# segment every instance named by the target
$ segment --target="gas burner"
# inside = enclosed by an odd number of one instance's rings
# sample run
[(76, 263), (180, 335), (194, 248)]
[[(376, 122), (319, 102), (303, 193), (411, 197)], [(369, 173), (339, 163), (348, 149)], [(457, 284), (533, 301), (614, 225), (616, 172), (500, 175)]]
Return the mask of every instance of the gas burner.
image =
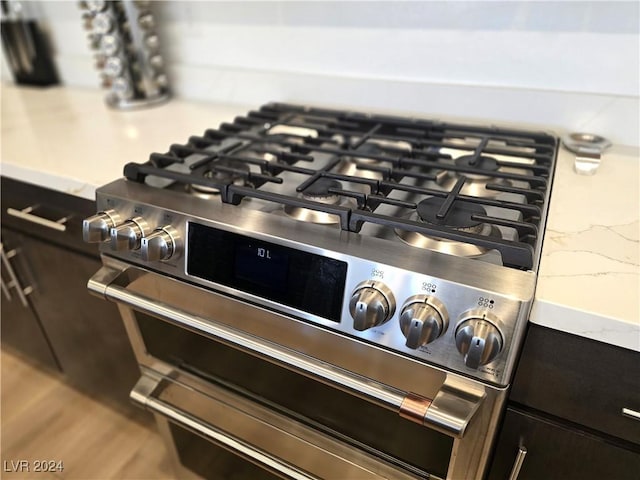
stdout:
[[(486, 215), (486, 210), (480, 205), (459, 200), (454, 202), (446, 216), (440, 219), (437, 215), (446, 199), (438, 197), (430, 197), (419, 202), (415, 211), (407, 218), (411, 220), (430, 225), (445, 227), (462, 232), (485, 236), (501, 237), (499, 229), (488, 224), (472, 219), (473, 215)], [(439, 238), (422, 232), (414, 232), (395, 228), (395, 232), (401, 240), (408, 244), (419, 248), (432, 250), (458, 256), (472, 257), (486, 253), (488, 249), (472, 244)]]
[[(233, 184), (236, 185), (246, 185), (246, 177), (241, 172), (249, 173), (250, 169), (246, 163), (219, 161), (214, 164), (212, 169), (205, 171), (202, 176), (207, 179), (225, 185)], [(197, 184), (188, 184), (187, 191), (200, 198), (209, 199), (214, 198), (218, 198), (220, 194), (220, 188)], [(236, 173), (226, 170), (216, 170), (216, 167), (223, 167), (235, 169)]]
[[(327, 205), (353, 207), (353, 200), (331, 192), (330, 189), (341, 189), (342, 185), (339, 181), (328, 178), (320, 178), (299, 194), (299, 198)], [(339, 216), (325, 212), (297, 206), (285, 205), (284, 212), (290, 217), (300, 221), (319, 224), (330, 225), (339, 224), (340, 220)]]
[(476, 169), (488, 173), (468, 172), (442, 171), (437, 177), (436, 182), (445, 190), (451, 190), (460, 177), (460, 175), (464, 175), (467, 179), (461, 191), (463, 195), (487, 198), (494, 198), (500, 195), (501, 191), (487, 189), (486, 186), (489, 183), (506, 186), (513, 186), (512, 182), (507, 179), (493, 176), (496, 172), (503, 171), (495, 158), (487, 156), (476, 157), (473, 155), (464, 155), (455, 159), (454, 166)]
[(277, 155), (271, 152), (275, 152), (281, 151), (284, 149), (278, 144), (265, 143), (261, 144), (254, 145), (239, 153), (241, 155), (244, 157), (253, 158), (270, 162), (274, 162), (278, 160)]
[(392, 141), (376, 139), (368, 139), (366, 142), (353, 151), (353, 155), (347, 155), (340, 157), (340, 163), (336, 166), (335, 171), (340, 174), (361, 178), (377, 180), (383, 180), (384, 176), (382, 172), (370, 167), (390, 167), (391, 163), (379, 158), (372, 158), (357, 155), (374, 155), (380, 157), (396, 158), (402, 154), (411, 151), (411, 146), (408, 142), (400, 141)]
[(445, 201), (445, 198), (435, 197), (430, 197), (419, 202), (416, 209), (416, 213), (421, 221), (432, 225), (449, 227), (461, 231), (472, 233), (481, 233), (483, 224), (473, 219), (473, 215), (486, 215), (485, 209), (480, 205), (473, 203), (459, 200), (455, 201), (444, 218), (439, 218), (438, 213)]
[(302, 192), (302, 198), (326, 204), (336, 205), (340, 200), (340, 195), (330, 192), (331, 189), (341, 189), (341, 185), (339, 181), (327, 178), (320, 178), (308, 187)]
[(316, 129), (306, 127), (302, 127), (284, 124), (279, 124), (269, 128), (265, 133), (268, 135), (287, 137), (289, 140), (297, 143), (308, 137), (315, 138), (319, 135)]
[(375, 159), (352, 156), (343, 156), (335, 169), (336, 173), (361, 178), (377, 180), (382, 180), (383, 176), (382, 172), (370, 169), (371, 166), (378, 167), (384, 166), (385, 162)]
[(365, 144), (366, 145), (374, 145), (378, 147), (383, 154), (388, 153), (392, 153), (396, 154), (409, 152), (413, 149), (409, 142), (401, 140), (390, 140), (374, 138), (369, 138)]
[[(496, 159), (491, 157), (485, 156), (476, 157), (473, 155), (467, 155), (456, 158), (455, 165), (461, 167), (470, 167), (491, 173), (499, 171), (499, 165)], [(490, 175), (485, 175), (474, 173), (466, 173), (467, 178), (471, 178), (486, 179), (491, 178)]]

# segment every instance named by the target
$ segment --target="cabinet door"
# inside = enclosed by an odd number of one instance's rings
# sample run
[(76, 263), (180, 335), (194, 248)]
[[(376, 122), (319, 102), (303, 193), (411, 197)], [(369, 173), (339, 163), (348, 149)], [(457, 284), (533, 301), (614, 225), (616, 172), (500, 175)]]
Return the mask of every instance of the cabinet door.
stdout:
[(135, 411), (129, 401), (129, 392), (139, 377), (139, 370), (118, 311), (114, 304), (90, 295), (87, 290), (87, 281), (101, 266), (99, 260), (37, 240), (31, 237), (25, 237), (23, 247), (36, 277), (35, 291), (32, 295), (32, 301), (67, 379), (74, 386), (129, 413)]
[(640, 427), (639, 422), (622, 414), (623, 407), (640, 412), (640, 353), (531, 324), (529, 328), (510, 396), (510, 401), (572, 422), (640, 445)]
[(488, 479), (503, 480), (509, 477), (519, 447), (525, 447), (527, 452), (517, 480), (583, 480), (589, 478), (620, 480), (636, 480), (640, 471), (640, 452), (635, 445), (628, 443), (613, 444), (609, 440), (561, 425), (509, 407), (505, 416)]
[[(2, 276), (3, 288), (1, 304), (1, 331), (0, 336), (3, 348), (7, 348), (52, 370), (61, 371), (42, 326), (31, 305), (30, 296), (26, 297), (26, 306), (21, 300), (16, 291), (17, 288), (24, 288), (30, 286), (31, 278), (26, 273), (23, 260), (24, 251), (21, 245), (23, 236), (3, 229), (1, 234), (3, 243)], [(10, 272), (5, 261), (9, 264)]]

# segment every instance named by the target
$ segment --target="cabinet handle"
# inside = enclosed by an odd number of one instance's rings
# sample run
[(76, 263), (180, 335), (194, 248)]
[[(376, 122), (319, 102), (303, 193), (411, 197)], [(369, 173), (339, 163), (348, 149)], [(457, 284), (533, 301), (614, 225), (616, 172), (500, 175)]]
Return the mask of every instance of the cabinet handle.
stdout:
[(511, 472), (507, 480), (517, 480), (526, 455), (527, 451), (526, 447), (519, 447)]
[(37, 224), (62, 232), (66, 230), (66, 226), (65, 224), (69, 217), (64, 217), (56, 221), (51, 220), (35, 215), (31, 213), (37, 206), (30, 206), (22, 210), (10, 208), (7, 209), (7, 214)]
[(622, 408), (622, 414), (625, 416), (635, 420), (640, 420), (640, 412), (627, 408)]
[(2, 243), (0, 243), (0, 255), (2, 263), (5, 267), (10, 277), (10, 282), (6, 285), (7, 289), (11, 288), (15, 288), (18, 296), (22, 304), (27, 309), (29, 306), (26, 296), (33, 292), (33, 288), (29, 286), (24, 288), (20, 284), (18, 278), (8, 258), (14, 257), (17, 253), (16, 249), (6, 252), (5, 251)]
[(0, 279), (1, 283), (0, 283), (2, 291), (2, 292), (6, 297), (8, 301), (11, 301), (12, 299), (9, 289), (6, 284), (4, 280), (5, 279)]

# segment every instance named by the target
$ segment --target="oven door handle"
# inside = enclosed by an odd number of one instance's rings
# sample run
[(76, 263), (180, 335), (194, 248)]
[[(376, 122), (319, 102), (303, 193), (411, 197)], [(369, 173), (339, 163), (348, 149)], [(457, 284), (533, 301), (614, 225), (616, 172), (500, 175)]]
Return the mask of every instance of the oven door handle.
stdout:
[(126, 288), (127, 282), (138, 276), (152, 273), (122, 264), (122, 269), (104, 265), (89, 281), (88, 289), (93, 293), (112, 301), (190, 329), (205, 333), (234, 347), (344, 391), (397, 413), (404, 418), (456, 438), (462, 438), (467, 427), (486, 395), (483, 388), (470, 389), (467, 384), (459, 385), (447, 378), (432, 399), (383, 384), (285, 347), (203, 317), (189, 313), (165, 303), (158, 299), (135, 293)]

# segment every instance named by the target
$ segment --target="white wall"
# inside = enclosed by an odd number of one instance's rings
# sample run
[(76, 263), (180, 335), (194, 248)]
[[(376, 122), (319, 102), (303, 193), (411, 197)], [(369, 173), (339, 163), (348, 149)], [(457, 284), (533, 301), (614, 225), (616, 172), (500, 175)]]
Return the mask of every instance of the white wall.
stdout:
[[(466, 117), (537, 124), (543, 127), (590, 131), (603, 134), (620, 143), (640, 145), (639, 131), (640, 11), (638, 2), (310, 2), (154, 2), (154, 6), (175, 95), (193, 100), (218, 101), (255, 106), (273, 100), (368, 109), (410, 112), (427, 117)], [(38, 5), (40, 17), (49, 22), (61, 75), (67, 85), (97, 87), (98, 83), (76, 2), (43, 2)]]

